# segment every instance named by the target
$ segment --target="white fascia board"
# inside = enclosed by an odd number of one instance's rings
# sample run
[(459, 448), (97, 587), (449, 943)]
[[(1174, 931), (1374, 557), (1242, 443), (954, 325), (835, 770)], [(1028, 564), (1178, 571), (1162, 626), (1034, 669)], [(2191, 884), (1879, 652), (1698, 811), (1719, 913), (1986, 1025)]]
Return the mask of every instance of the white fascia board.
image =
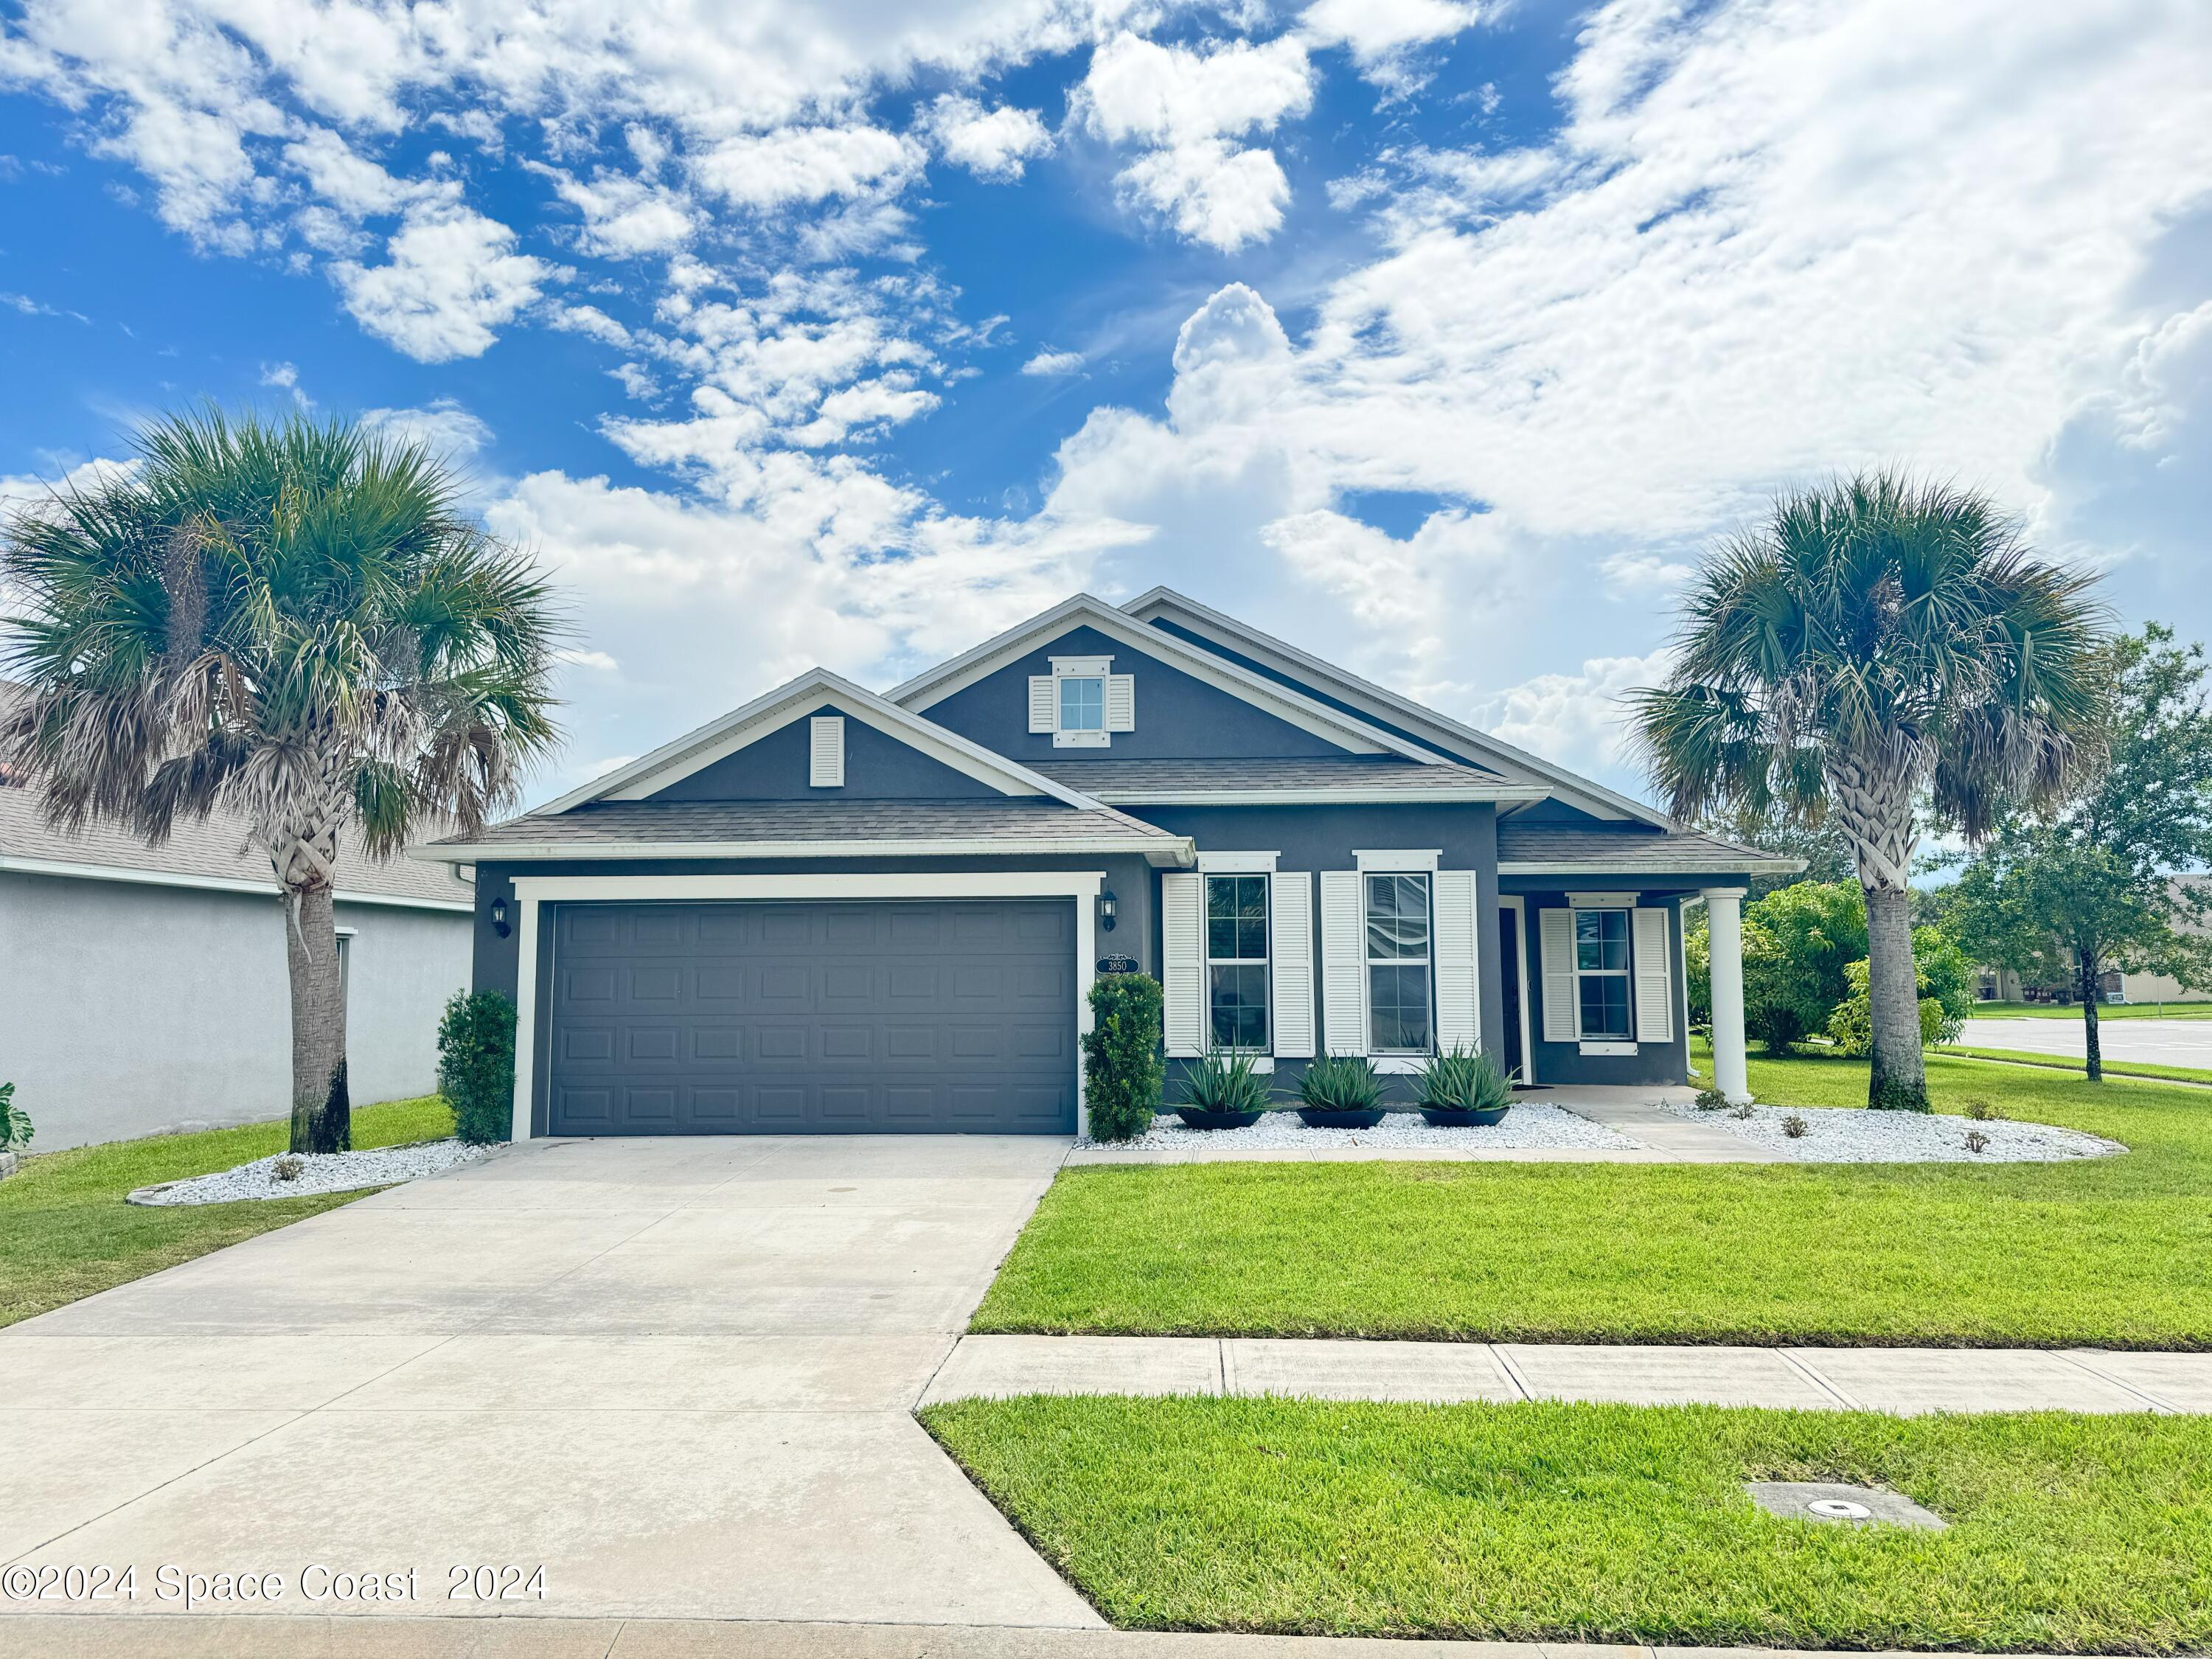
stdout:
[(1170, 611), (1200, 632), (1227, 636), (1216, 641), (1264, 658), (1273, 655), (1285, 672), (1303, 672), (1335, 683), (1332, 689), (1349, 696), (1371, 699), (1400, 717), (1429, 725), (1443, 740), (1468, 744), (1480, 752), (1467, 757), (1478, 760), (1486, 751), (1556, 785), (1553, 796), (1564, 790), (1618, 813), (1662, 828), (1673, 827), (1673, 821), (1653, 808), (1374, 684), (1192, 599), (1171, 588), (1158, 586), (1123, 607), (1128, 615), (1148, 625), (1153, 617)]
[(1425, 764), (1443, 763), (1437, 754), (1136, 620), (1089, 594), (1078, 594), (1052, 609), (896, 687), (885, 695), (900, 706), (924, 710), (1028, 653), (1036, 641), (1072, 622), (1085, 623), (1140, 653), (1157, 659), (1353, 753), (1388, 752)]
[[(100, 881), (273, 897), (281, 896), (283, 890), (273, 879), (266, 882), (174, 872), (0, 856), (0, 872), (62, 878)], [(341, 890), (333, 891), (334, 902), (470, 913), (475, 908), (472, 896), (447, 899)]]
[(1483, 789), (1367, 789), (1356, 787), (1231, 790), (1176, 789), (1158, 790), (1136, 789), (1097, 791), (1099, 799), (1111, 805), (1244, 805), (1453, 804), (1531, 801), (1551, 798), (1553, 791), (1540, 786), (1504, 786)]
[(828, 705), (1009, 796), (1043, 795), (1086, 811), (1101, 803), (899, 706), (825, 669), (817, 666), (732, 712), (539, 808), (540, 813), (558, 813), (593, 800), (642, 799), (781, 728), (794, 705)]
[(1156, 864), (1189, 868), (1196, 855), (1189, 838), (1162, 836), (1072, 836), (1011, 841), (984, 837), (880, 840), (591, 843), (553, 842), (441, 848), (436, 856), (483, 862), (609, 861), (971, 856), (1013, 857), (1060, 855), (1140, 854)]
[(1764, 876), (1795, 874), (1807, 867), (1804, 860), (1787, 859), (1705, 861), (1689, 870), (1643, 869), (1618, 863), (1563, 862), (1500, 860), (1497, 869), (1500, 876), (1537, 876), (1617, 877), (1623, 874), (1655, 875), (1670, 879), (1678, 876), (1688, 881), (1711, 874), (1735, 874)]

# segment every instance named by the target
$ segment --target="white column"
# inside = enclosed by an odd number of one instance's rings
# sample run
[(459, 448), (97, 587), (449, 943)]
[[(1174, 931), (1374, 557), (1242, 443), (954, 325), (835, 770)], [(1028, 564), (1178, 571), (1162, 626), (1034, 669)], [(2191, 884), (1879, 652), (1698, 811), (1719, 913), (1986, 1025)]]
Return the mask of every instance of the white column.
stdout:
[(1752, 1099), (1747, 1085), (1741, 956), (1741, 889), (1705, 890), (1709, 924), (1709, 945), (1715, 1085), (1730, 1103), (1743, 1103)]

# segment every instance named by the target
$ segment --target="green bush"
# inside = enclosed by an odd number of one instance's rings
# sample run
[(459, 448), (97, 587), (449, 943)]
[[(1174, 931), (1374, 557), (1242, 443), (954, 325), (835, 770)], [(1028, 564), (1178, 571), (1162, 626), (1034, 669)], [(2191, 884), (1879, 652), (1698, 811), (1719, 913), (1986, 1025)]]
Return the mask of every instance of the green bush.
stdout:
[(515, 1073), (516, 1009), (511, 1000), (496, 992), (456, 993), (447, 1006), (437, 1033), (439, 1088), (453, 1109), (458, 1137), (466, 1144), (484, 1145), (508, 1140), (512, 1135)]
[[(1937, 927), (1923, 926), (1912, 930), (1923, 1048), (1955, 1042), (1972, 1004), (1972, 965), (1965, 952)], [(1872, 1051), (1869, 963), (1863, 960), (1848, 964), (1849, 994), (1835, 1010), (1826, 1027), (1829, 1037), (1839, 1053), (1862, 1058)]]
[(15, 1084), (0, 1084), (0, 1151), (20, 1151), (33, 1139), (34, 1132), (28, 1113), (14, 1103)]
[(1301, 1106), (1309, 1109), (1342, 1112), (1371, 1110), (1381, 1103), (1382, 1085), (1370, 1060), (1364, 1056), (1322, 1056), (1312, 1060), (1298, 1080), (1297, 1093)]
[(1111, 974), (1096, 978), (1088, 996), (1094, 1023), (1082, 1038), (1091, 1135), (1097, 1141), (1134, 1139), (1149, 1130), (1162, 1094), (1165, 1075), (1161, 1049), (1163, 1000), (1158, 981), (1140, 974)]
[(1463, 1111), (1495, 1109), (1513, 1103), (1511, 1083), (1492, 1057), (1463, 1044), (1455, 1044), (1451, 1049), (1428, 1059), (1415, 1077), (1421, 1106), (1436, 1109)]
[(1256, 1070), (1258, 1056), (1247, 1053), (1224, 1054), (1214, 1049), (1183, 1073), (1179, 1105), (1206, 1111), (1226, 1113), (1265, 1109), (1273, 1099), (1273, 1088)]
[(1773, 892), (1744, 908), (1742, 958), (1747, 1034), (1776, 1054), (1786, 1054), (1806, 1036), (1826, 1030), (1838, 1005), (1850, 994), (1845, 970), (1868, 954), (1868, 938), (1863, 896), (1857, 884), (1800, 882)]

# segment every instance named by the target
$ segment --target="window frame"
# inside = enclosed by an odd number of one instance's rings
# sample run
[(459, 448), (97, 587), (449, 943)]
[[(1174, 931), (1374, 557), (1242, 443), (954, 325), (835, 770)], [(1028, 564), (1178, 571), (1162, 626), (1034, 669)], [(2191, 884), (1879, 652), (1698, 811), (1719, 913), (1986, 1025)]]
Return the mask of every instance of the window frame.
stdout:
[[(1114, 658), (1110, 655), (1073, 657), (1054, 657), (1048, 659), (1053, 688), (1053, 743), (1055, 747), (1110, 747), (1111, 735), (1107, 728), (1108, 681), (1111, 675)], [(1067, 710), (1066, 690), (1070, 681), (1096, 682), (1097, 726), (1073, 727), (1066, 723)]]
[[(1433, 867), (1390, 867), (1363, 860), (1359, 872), (1361, 883), (1360, 933), (1366, 1052), (1374, 1056), (1393, 1059), (1426, 1057), (1436, 1053), (1435, 915)], [(1420, 967), (1425, 988), (1427, 1030), (1426, 1044), (1419, 1047), (1388, 1047), (1377, 1042), (1375, 1023), (1375, 969), (1381, 966), (1401, 970), (1411, 966)], [(1373, 953), (1371, 927), (1374, 883), (1379, 880), (1418, 880), (1423, 897), (1425, 924), (1422, 953), (1419, 956), (1377, 957)]]
[[(1060, 733), (1103, 734), (1105, 730), (1105, 675), (1071, 674), (1055, 675), (1055, 731)], [(1094, 725), (1070, 724), (1070, 689), (1086, 686), (1093, 689), (1092, 706), (1097, 719)]]
[[(1635, 1038), (1633, 929), (1628, 908), (1613, 905), (1570, 907), (1575, 1023), (1577, 1042), (1633, 1045)], [(1619, 1032), (1591, 1032), (1584, 1028), (1583, 981), (1591, 978), (1616, 978), (1621, 984), (1624, 1029)], [(1599, 968), (1585, 969), (1582, 963), (1581, 918), (1585, 915), (1601, 917), (1610, 915), (1620, 919), (1622, 966), (1618, 969)], [(1607, 942), (1601, 938), (1596, 942), (1601, 946)]]
[[(1200, 868), (1200, 925), (1204, 932), (1202, 962), (1205, 974), (1205, 1031), (1208, 1052), (1272, 1056), (1273, 1038), (1272, 955), (1273, 911), (1271, 874), (1256, 871)], [(1259, 968), (1263, 1040), (1258, 1046), (1219, 1044), (1215, 1035), (1214, 971), (1217, 967)], [(1243, 882), (1256, 883), (1260, 893), (1262, 956), (1218, 957), (1213, 953), (1212, 893), (1214, 882)]]

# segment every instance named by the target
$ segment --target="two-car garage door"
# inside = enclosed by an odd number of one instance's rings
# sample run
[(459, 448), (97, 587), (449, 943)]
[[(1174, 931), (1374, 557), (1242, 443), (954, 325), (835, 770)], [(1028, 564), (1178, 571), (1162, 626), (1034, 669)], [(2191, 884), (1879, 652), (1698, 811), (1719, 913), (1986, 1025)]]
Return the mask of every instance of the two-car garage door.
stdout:
[(568, 903), (553, 908), (547, 1131), (555, 1135), (872, 1133), (1072, 1133), (1075, 1125), (1075, 975), (1073, 901), (1064, 899), (946, 902)]

